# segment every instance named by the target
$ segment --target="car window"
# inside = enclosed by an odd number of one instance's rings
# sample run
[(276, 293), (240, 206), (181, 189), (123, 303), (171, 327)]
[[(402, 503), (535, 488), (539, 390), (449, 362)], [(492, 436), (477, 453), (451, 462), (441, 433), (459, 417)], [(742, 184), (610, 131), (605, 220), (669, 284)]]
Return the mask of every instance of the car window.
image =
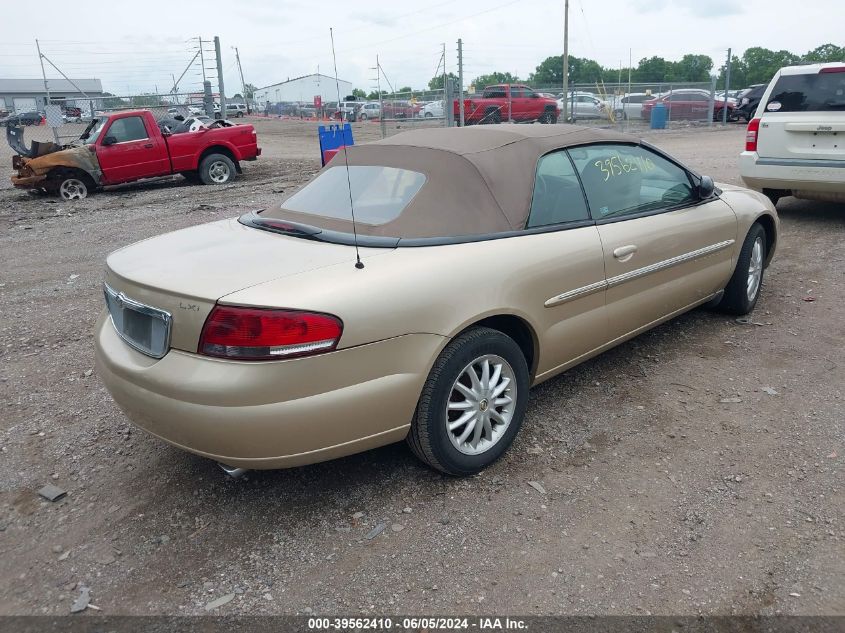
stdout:
[(351, 219), (350, 190), (353, 201), (356, 221), (372, 225), (380, 225), (397, 218), (425, 183), (426, 177), (421, 173), (409, 170), (383, 166), (351, 166), (347, 167), (330, 167), (283, 203), (282, 207), (291, 211), (337, 219)]
[(815, 74), (783, 75), (779, 77), (769, 97), (765, 110), (769, 112), (830, 111), (845, 111), (845, 72), (823, 72)]
[(116, 143), (120, 143), (137, 140), (142, 140), (148, 137), (142, 118), (138, 116), (132, 116), (119, 119), (113, 121), (105, 136), (114, 137)]
[(654, 152), (640, 146), (613, 144), (600, 144), (568, 150), (581, 178), (592, 215), (596, 220), (629, 215), (679, 206), (697, 200), (687, 172), (678, 166)]
[(484, 90), (483, 94), (483, 98), (506, 98), (505, 89), (502, 87), (497, 87), (495, 88), (488, 88)]
[(571, 161), (564, 150), (543, 156), (538, 163), (531, 206), (526, 228), (530, 228), (589, 219), (589, 214), (580, 183)]

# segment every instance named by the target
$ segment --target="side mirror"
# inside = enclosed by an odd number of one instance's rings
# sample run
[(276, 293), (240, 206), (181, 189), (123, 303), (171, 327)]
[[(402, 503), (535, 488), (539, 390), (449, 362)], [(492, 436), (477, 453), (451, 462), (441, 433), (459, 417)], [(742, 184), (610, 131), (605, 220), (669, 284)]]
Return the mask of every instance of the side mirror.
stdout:
[(113, 136), (105, 136), (102, 142), (103, 147), (104, 146), (109, 146), (113, 145), (117, 143), (117, 138)]
[(713, 194), (715, 189), (715, 185), (713, 179), (709, 176), (703, 175), (705, 176), (701, 176), (698, 188), (698, 194), (701, 199), (705, 199), (710, 198)]

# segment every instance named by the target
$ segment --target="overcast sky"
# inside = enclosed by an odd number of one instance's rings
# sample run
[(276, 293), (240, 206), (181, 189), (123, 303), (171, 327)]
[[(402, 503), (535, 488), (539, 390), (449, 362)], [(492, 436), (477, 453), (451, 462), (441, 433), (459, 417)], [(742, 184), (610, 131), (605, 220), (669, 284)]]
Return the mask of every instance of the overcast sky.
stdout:
[[(34, 39), (41, 39), (43, 53), (70, 77), (98, 77), (106, 90), (119, 95), (171, 88), (171, 73), (178, 77), (194, 55), (197, 36), (221, 38), (226, 92), (230, 95), (242, 91), (232, 47), (238, 46), (246, 81), (259, 87), (317, 71), (333, 76), (329, 26), (334, 28), (339, 76), (368, 91), (374, 88), (376, 54), (391, 85), (423, 87), (437, 69), (445, 42), (447, 70), (456, 71), (456, 40), (463, 37), (466, 84), (478, 75), (496, 70), (514, 72), (524, 77), (546, 57), (562, 53), (564, 0), (490, 0), (486, 2), (366, 0), (351, 1), (241, 0), (196, 2), (189, 0), (148, 0), (142, 4), (79, 0), (42, 0), (37, 6), (24, 2), (4, 2), (0, 33), (0, 77), (40, 77)], [(709, 54), (719, 66), (730, 46), (737, 55), (751, 45), (802, 53), (826, 42), (844, 45), (845, 2), (840, 0), (662, 0), (570, 0), (570, 50), (573, 55), (592, 58), (607, 66), (626, 65), (631, 48), (634, 61), (655, 55), (676, 60), (686, 53)], [(186, 91), (199, 89), (202, 74), (198, 62), (188, 72), (180, 85)], [(209, 41), (205, 58), (213, 63), (213, 44)], [(61, 76), (48, 65), (48, 78)]]

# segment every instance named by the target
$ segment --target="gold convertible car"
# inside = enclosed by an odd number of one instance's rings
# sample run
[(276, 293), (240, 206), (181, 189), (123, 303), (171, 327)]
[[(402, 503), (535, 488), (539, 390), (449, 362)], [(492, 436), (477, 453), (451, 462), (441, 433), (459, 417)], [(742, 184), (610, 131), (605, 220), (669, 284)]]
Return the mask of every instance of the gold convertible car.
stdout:
[(106, 307), (96, 325), (97, 370), (116, 401), (134, 423), (175, 446), (215, 460), (232, 471), (289, 467), (326, 460), (406, 439), (416, 455), (436, 469), (455, 475), (473, 475), (507, 450), (523, 423), (530, 387), (702, 303), (739, 315), (753, 310), (777, 242), (779, 220), (767, 197), (736, 186), (716, 185), (655, 148), (626, 135), (571, 126), (503, 125), (412, 131), (340, 152), (314, 179), (275, 208), (173, 232), (123, 248), (108, 256), (104, 287)]

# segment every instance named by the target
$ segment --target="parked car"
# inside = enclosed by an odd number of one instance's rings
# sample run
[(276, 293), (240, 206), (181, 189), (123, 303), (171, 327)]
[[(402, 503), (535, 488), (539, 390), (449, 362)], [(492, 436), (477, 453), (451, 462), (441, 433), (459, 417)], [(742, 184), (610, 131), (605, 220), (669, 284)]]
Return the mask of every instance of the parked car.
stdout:
[(32, 111), (30, 112), (14, 113), (0, 120), (0, 125), (9, 126), (32, 126), (41, 125), (44, 121), (44, 114), (41, 112)]
[[(464, 119), (467, 124), (499, 123), (503, 121), (525, 122), (536, 121), (549, 124), (556, 123), (559, 115), (559, 106), (556, 100), (542, 97), (536, 92), (527, 86), (519, 84), (501, 84), (485, 87), (480, 97), (472, 97), (464, 100)], [(454, 106), (455, 121), (459, 120), (459, 102), (455, 99)]]
[(420, 109), (420, 106), (407, 100), (387, 99), (382, 100), (383, 117), (386, 119), (407, 119), (414, 118)]
[[(579, 92), (570, 93), (566, 99), (568, 116), (570, 121), (575, 121), (579, 119), (596, 119), (608, 117), (608, 109), (606, 103), (591, 93)], [(556, 100), (561, 111), (564, 109), (564, 99), (562, 95)]]
[[(667, 109), (668, 116), (674, 120), (707, 120), (711, 95), (709, 91), (701, 89), (678, 89), (669, 92), (659, 98), (645, 101), (642, 105), (642, 117), (650, 120), (652, 108), (661, 101)], [(722, 112), (725, 107), (728, 111), (727, 117), (730, 122), (738, 119), (735, 104), (729, 100), (727, 104), (723, 99), (714, 99), (714, 105), (713, 120), (722, 120)]]
[(358, 111), (361, 107), (361, 103), (356, 101), (342, 101), (339, 103), (332, 102), (331, 108), (326, 110), (327, 115), (330, 118), (340, 120), (353, 122), (356, 120)]
[(766, 89), (769, 84), (758, 84), (742, 91), (738, 97), (739, 101), (737, 107), (737, 116), (744, 118), (747, 122), (751, 120)]
[(686, 311), (708, 303), (736, 315), (753, 311), (778, 237), (778, 214), (765, 196), (736, 186), (719, 185), (632, 136), (571, 126), (504, 125), (497, 127), (424, 129), (396, 134), (386, 141), (347, 147), (347, 159), (335, 158), (311, 181), (276, 207), (144, 240), (108, 255), (105, 274), (105, 306), (95, 328), (96, 371), (127, 417), (160, 439), (219, 462), (229, 470), (281, 468), (322, 461), (406, 439), (414, 453), (433, 468), (454, 475), (473, 475), (499, 458), (518, 434), (528, 405), (530, 387)]
[(18, 155), (13, 158), (13, 166), (18, 172), (10, 179), (16, 188), (43, 189), (69, 200), (83, 198), (99, 187), (178, 173), (205, 184), (223, 184), (232, 181), (240, 169), (240, 161), (255, 160), (260, 154), (255, 131), (252, 125), (223, 125), (223, 121), (215, 121), (213, 126), (203, 126), (195, 134), (162, 132), (150, 110), (124, 111), (93, 119), (77, 142), (70, 147), (35, 157), (27, 157), (32, 153), (19, 142), (12, 145)]
[(64, 122), (80, 122), (82, 119), (82, 115), (83, 113), (81, 108), (73, 106), (69, 106), (63, 105), (61, 108)]
[(656, 95), (648, 93), (630, 93), (615, 98), (613, 102), (613, 108), (614, 116), (617, 120), (624, 119), (637, 119), (642, 118), (642, 108), (644, 102), (656, 98)]
[(441, 118), (445, 117), (444, 100), (434, 101), (422, 105), (417, 115), (418, 117), (425, 118)]
[(241, 103), (232, 103), (226, 102), (226, 116), (234, 118), (241, 118), (247, 114), (247, 108), (245, 104)]
[(380, 104), (379, 102), (366, 102), (361, 105), (358, 115), (361, 120), (378, 119), (381, 117)]
[(775, 203), (782, 197), (790, 195), (807, 199), (845, 202), (845, 75), (845, 63), (828, 63), (781, 68), (769, 83), (747, 128), (745, 151), (741, 152), (739, 164), (742, 180), (748, 187), (764, 193)]

